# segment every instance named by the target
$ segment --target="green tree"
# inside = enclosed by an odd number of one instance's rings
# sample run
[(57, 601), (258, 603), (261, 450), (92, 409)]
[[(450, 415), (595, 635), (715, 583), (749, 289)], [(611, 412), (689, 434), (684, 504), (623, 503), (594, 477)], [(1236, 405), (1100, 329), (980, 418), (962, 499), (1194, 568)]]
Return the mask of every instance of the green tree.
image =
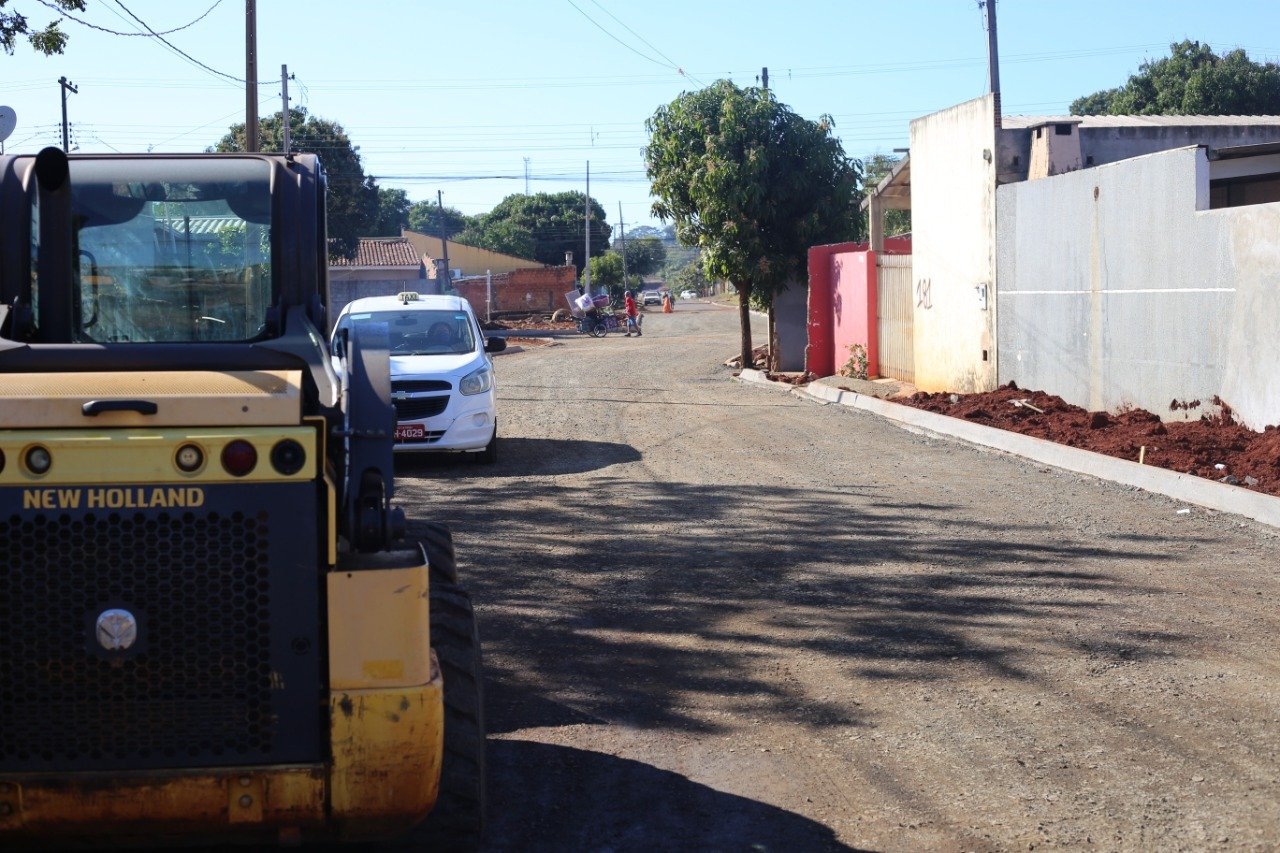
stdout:
[(629, 234), (625, 241), (625, 256), (628, 273), (634, 273), (642, 276), (651, 274), (661, 268), (667, 260), (667, 249), (660, 239), (655, 236), (634, 237)]
[(701, 295), (709, 294), (712, 283), (705, 276), (700, 259), (695, 258), (691, 261), (668, 276), (667, 281), (669, 288), (673, 293), (678, 294), (686, 290), (692, 290)]
[(1220, 56), (1214, 53), (1209, 45), (1197, 41), (1186, 40), (1170, 45), (1170, 55), (1161, 59), (1144, 61), (1123, 86), (1100, 91), (1075, 100), (1070, 107), (1072, 114), (1195, 115), (1265, 115), (1280, 114), (1280, 65), (1270, 62), (1258, 63), (1250, 60), (1244, 50), (1237, 49)]
[(683, 94), (658, 110), (645, 123), (651, 138), (644, 154), (655, 202), (652, 213), (662, 220), (673, 220), (681, 243), (700, 246), (706, 277), (731, 281), (738, 290), (743, 367), (753, 366), (749, 310), (752, 299), (771, 309), (773, 294), (803, 273), (809, 246), (849, 239), (859, 231), (860, 164), (846, 156), (827, 116), (815, 122), (806, 120), (759, 88), (741, 88), (723, 79), (702, 90)]
[[(460, 211), (452, 207), (442, 207), (436, 203), (424, 200), (414, 203), (410, 208), (408, 214), (408, 228), (423, 234), (450, 239), (467, 227), (470, 219)], [(442, 222), (444, 234), (440, 234)]]
[[(18, 37), (25, 37), (33, 49), (45, 55), (62, 54), (69, 38), (59, 27), (60, 19), (50, 23), (42, 29), (33, 29), (26, 18), (18, 11), (3, 11), (9, 0), (0, 0), (0, 47), (9, 55), (13, 55)], [(47, 4), (67, 12), (77, 11), (82, 12), (86, 9), (86, 0), (51, 0)]]
[(390, 236), (399, 237), (403, 228), (408, 227), (411, 204), (404, 190), (378, 187), (378, 212), (377, 221), (370, 236)]
[(531, 231), (516, 223), (505, 220), (489, 220), (482, 216), (472, 219), (465, 229), (457, 233), (452, 239), (462, 244), (531, 260), (535, 259), (537, 242)]
[[(580, 275), (585, 263), (584, 194), (575, 190), (553, 194), (541, 193), (533, 195), (515, 194), (507, 197), (488, 213), (474, 218), (471, 226), (481, 233), (486, 233), (499, 223), (507, 223), (532, 235), (534, 242), (533, 255), (521, 255), (549, 265), (562, 265), (566, 251), (572, 251)], [(608, 250), (611, 231), (604, 208), (592, 198), (591, 253), (594, 258)]]
[[(379, 194), (375, 181), (364, 173), (358, 147), (353, 145), (342, 126), (336, 122), (311, 116), (302, 108), (290, 108), (291, 150), (301, 152), (311, 152), (320, 156), (328, 180), (327, 209), (331, 255), (354, 255), (360, 237), (370, 236), (377, 227), (379, 212)], [(283, 114), (277, 114), (260, 119), (260, 150), (265, 151), (280, 151), (282, 147)], [(214, 150), (224, 152), (244, 151), (246, 127), (241, 123), (232, 126), (229, 132), (215, 145)]]
[[(616, 252), (611, 251), (601, 255), (591, 258), (589, 265), (591, 276), (591, 282), (593, 289), (603, 288), (608, 290), (611, 296), (618, 299), (624, 288), (624, 269), (622, 256)], [(585, 276), (582, 280), (585, 285)]]
[[(900, 162), (900, 158), (880, 153), (867, 156), (862, 162), (864, 171), (863, 184), (863, 198), (867, 197), (882, 180), (889, 175), (893, 168)], [(884, 233), (888, 235), (905, 234), (911, 232), (911, 210), (886, 210), (885, 215)]]

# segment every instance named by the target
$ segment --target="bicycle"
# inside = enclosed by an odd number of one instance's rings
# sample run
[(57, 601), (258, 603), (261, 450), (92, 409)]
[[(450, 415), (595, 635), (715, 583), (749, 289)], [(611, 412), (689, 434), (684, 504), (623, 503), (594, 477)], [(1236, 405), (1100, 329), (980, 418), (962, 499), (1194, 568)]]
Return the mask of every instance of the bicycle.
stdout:
[(611, 313), (601, 313), (594, 311), (590, 313), (577, 318), (577, 329), (580, 333), (599, 338), (604, 337), (610, 331), (615, 331), (620, 328), (619, 323), (615, 315)]

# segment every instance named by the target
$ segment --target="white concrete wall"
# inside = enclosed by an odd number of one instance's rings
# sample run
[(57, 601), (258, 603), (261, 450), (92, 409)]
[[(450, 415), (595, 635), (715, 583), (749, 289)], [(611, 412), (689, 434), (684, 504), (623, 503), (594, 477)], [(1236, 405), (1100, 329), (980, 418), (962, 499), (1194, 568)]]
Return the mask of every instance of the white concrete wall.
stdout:
[(1245, 423), (1257, 429), (1280, 419), (1280, 203), (1208, 210), (1210, 167), (1203, 149), (1192, 147), (1163, 152), (1042, 180), (998, 188), (998, 239), (999, 380), (1058, 394), (1069, 402), (1096, 410), (1138, 405), (1171, 420), (1186, 416), (1169, 408), (1172, 400), (1209, 402), (1216, 394), (1234, 408)]
[[(912, 121), (911, 128), (913, 271), (916, 287), (915, 331), (915, 384), (923, 390), (978, 391), (995, 387), (994, 254), (995, 231), (994, 100), (988, 95)], [(986, 286), (987, 308), (982, 307), (978, 287)]]

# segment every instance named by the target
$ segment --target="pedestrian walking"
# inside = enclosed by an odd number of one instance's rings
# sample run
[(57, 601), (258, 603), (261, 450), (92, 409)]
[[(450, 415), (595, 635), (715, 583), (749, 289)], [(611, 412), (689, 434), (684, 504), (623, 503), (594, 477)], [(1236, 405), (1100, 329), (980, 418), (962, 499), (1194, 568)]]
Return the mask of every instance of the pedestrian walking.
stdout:
[(627, 332), (624, 336), (628, 337), (632, 336), (634, 330), (634, 336), (642, 336), (638, 317), (639, 317), (638, 307), (632, 291), (628, 290), (624, 294), (624, 302)]

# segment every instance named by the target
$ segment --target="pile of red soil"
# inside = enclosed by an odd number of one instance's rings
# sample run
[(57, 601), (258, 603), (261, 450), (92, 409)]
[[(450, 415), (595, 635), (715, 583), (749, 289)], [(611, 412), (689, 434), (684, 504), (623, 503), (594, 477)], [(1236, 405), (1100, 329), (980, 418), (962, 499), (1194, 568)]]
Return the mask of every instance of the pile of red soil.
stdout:
[(570, 330), (575, 328), (575, 321), (571, 319), (560, 321), (554, 321), (544, 314), (535, 314), (524, 317), (507, 317), (482, 324), (483, 329), (491, 331), (514, 330)]
[(1145, 463), (1280, 496), (1280, 428), (1269, 426), (1262, 432), (1255, 432), (1235, 422), (1229, 407), (1221, 404), (1221, 413), (1191, 421), (1162, 423), (1159, 416), (1138, 408), (1117, 413), (1093, 412), (1066, 403), (1059, 397), (1042, 392), (1019, 389), (1011, 383), (991, 392), (974, 394), (918, 393), (896, 401), (911, 406), (1136, 462), (1142, 454)]

